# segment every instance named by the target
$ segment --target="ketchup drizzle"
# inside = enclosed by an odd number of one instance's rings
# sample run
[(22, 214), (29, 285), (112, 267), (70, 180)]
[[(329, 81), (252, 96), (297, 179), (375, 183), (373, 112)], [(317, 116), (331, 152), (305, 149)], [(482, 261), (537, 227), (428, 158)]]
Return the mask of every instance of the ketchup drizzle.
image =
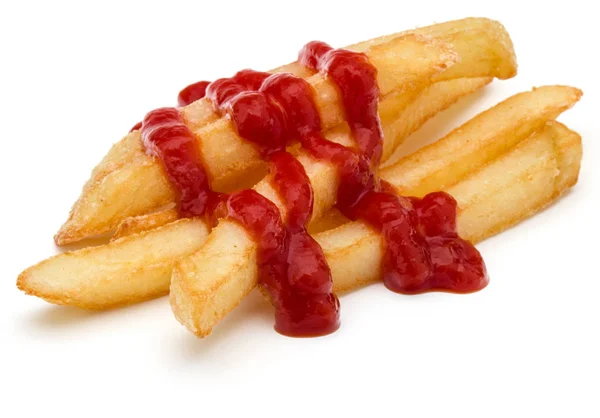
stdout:
[(137, 123), (130, 129), (129, 133), (134, 132), (132, 131), (140, 130), (142, 126), (143, 121), (141, 121)]
[(340, 93), (346, 114), (346, 119), (356, 140), (358, 151), (314, 139), (311, 143), (303, 144), (315, 157), (330, 160), (337, 165), (341, 178), (336, 207), (348, 218), (365, 222), (382, 234), (385, 244), (383, 267), (384, 284), (391, 290), (403, 293), (416, 293), (434, 289), (461, 292), (470, 292), (482, 289), (489, 282), (483, 259), (473, 245), (459, 237), (456, 228), (456, 201), (446, 193), (440, 192), (430, 194), (421, 199), (400, 197), (395, 194), (391, 185), (379, 183), (374, 173), (382, 154), (383, 135), (377, 111), (378, 107), (379, 91), (376, 81), (377, 70), (370, 64), (365, 54), (344, 50), (335, 50), (322, 42), (310, 42), (300, 52), (298, 61), (310, 68), (323, 72), (334, 81)]
[(179, 107), (187, 106), (195, 101), (203, 98), (206, 94), (206, 89), (211, 82), (205, 81), (200, 81), (184, 88), (178, 95), (177, 101)]
[(321, 248), (307, 232), (306, 227), (313, 211), (313, 189), (302, 165), (289, 153), (285, 150), (287, 145), (307, 135), (321, 135), (321, 124), (310, 85), (304, 80), (285, 73), (272, 75), (244, 70), (230, 79), (220, 79), (208, 87), (207, 94), (219, 111), (229, 114), (241, 137), (254, 143), (271, 166), (271, 182), (284, 204), (286, 216), (285, 222), (281, 219), (281, 215), (273, 203), (252, 189), (230, 195), (217, 209), (216, 217), (232, 219), (242, 224), (258, 244), (258, 258), (259, 280), (263, 288), (269, 295), (275, 307), (275, 329), (282, 334), (292, 336), (315, 336), (331, 333), (339, 327), (339, 301), (333, 293), (333, 285), (331, 273)]
[(271, 167), (271, 181), (284, 205), (285, 220), (274, 203), (252, 189), (224, 195), (212, 191), (194, 134), (185, 126), (177, 108), (164, 108), (149, 112), (141, 126), (143, 142), (149, 152), (159, 157), (170, 180), (179, 192), (179, 210), (181, 217), (204, 216), (213, 221), (225, 218), (238, 222), (246, 229), (258, 246), (257, 256), (260, 281), (276, 308), (276, 331), (293, 336), (315, 336), (334, 332), (339, 326), (339, 302), (333, 291), (331, 272), (321, 248), (306, 230), (313, 208), (313, 190), (303, 167), (285, 148), (296, 140), (314, 157), (331, 162), (337, 167), (340, 178), (336, 207), (349, 219), (363, 221), (381, 233), (385, 244), (383, 266), (384, 283), (391, 290), (404, 293), (417, 293), (433, 289), (469, 292), (484, 288), (488, 279), (482, 258), (473, 245), (459, 237), (456, 228), (456, 201), (444, 192), (431, 193), (422, 199), (400, 197), (395, 194), (392, 186), (378, 179), (376, 173), (382, 154), (383, 135), (378, 114), (379, 91), (376, 80), (377, 71), (365, 54), (333, 49), (323, 42), (311, 42), (300, 51), (299, 62), (309, 68), (326, 74), (338, 88), (348, 124), (355, 140), (355, 147), (346, 147), (324, 139), (312, 88), (306, 81), (290, 74), (273, 74), (244, 70), (230, 78), (192, 84), (180, 92), (177, 102), (181, 107), (205, 96), (211, 100), (217, 112), (229, 115), (240, 136), (254, 144)]
[(178, 210), (181, 217), (188, 217), (203, 216), (209, 203), (218, 196), (211, 189), (200, 151), (197, 146), (195, 136), (191, 130), (185, 125), (178, 109), (170, 107), (153, 110), (146, 115), (142, 123), (141, 134), (143, 143), (148, 153), (159, 158), (171, 183), (178, 193)]

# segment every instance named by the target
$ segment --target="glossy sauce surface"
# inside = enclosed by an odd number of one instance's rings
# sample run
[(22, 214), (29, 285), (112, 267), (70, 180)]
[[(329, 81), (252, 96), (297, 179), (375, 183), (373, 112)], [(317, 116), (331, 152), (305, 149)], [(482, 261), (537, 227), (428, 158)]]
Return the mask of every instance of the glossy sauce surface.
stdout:
[(206, 94), (206, 89), (210, 83), (207, 81), (199, 81), (188, 86), (181, 90), (178, 96), (177, 101), (179, 107), (187, 106), (195, 101), (203, 98)]
[(201, 154), (196, 142), (196, 138), (192, 131), (185, 125), (178, 109), (169, 107), (153, 110), (147, 114), (142, 123), (141, 134), (143, 143), (148, 153), (159, 158), (171, 183), (178, 194), (178, 210), (181, 217), (188, 217), (203, 216), (208, 206), (217, 196), (210, 187), (208, 176), (204, 166)]
[(218, 80), (208, 88), (207, 95), (221, 112), (227, 112), (241, 137), (255, 144), (271, 168), (271, 182), (285, 205), (285, 222), (274, 204), (253, 190), (248, 190), (230, 195), (220, 207), (218, 217), (232, 219), (242, 224), (251, 234), (258, 245), (259, 281), (276, 308), (275, 327), (278, 332), (292, 336), (313, 336), (322, 335), (335, 331), (339, 326), (339, 302), (334, 293), (331, 273), (321, 248), (307, 232), (306, 227), (313, 211), (313, 191), (303, 166), (286, 150), (286, 146), (308, 135), (321, 135), (320, 120), (310, 86), (306, 81), (288, 74), (276, 74), (272, 75), (244, 70), (230, 79)]
[(417, 293), (434, 289), (467, 292), (483, 289), (488, 280), (484, 264), (478, 251), (469, 243), (458, 236), (456, 229), (456, 203), (451, 196), (441, 192), (429, 194), (422, 199), (398, 197), (392, 187), (379, 181), (376, 174), (383, 148), (383, 136), (378, 113), (379, 91), (376, 80), (377, 72), (364, 54), (334, 49), (321, 42), (311, 42), (300, 51), (299, 62), (307, 67), (325, 74), (337, 87), (355, 144), (350, 148), (328, 141), (323, 135), (312, 88), (306, 81), (290, 74), (273, 74), (244, 70), (229, 78), (196, 83), (182, 90), (178, 98), (179, 106), (186, 105), (205, 96), (212, 101), (216, 111), (229, 116), (240, 136), (254, 144), (271, 167), (271, 182), (286, 207), (283, 216), (272, 202), (253, 190), (245, 190), (227, 195), (219, 195), (212, 191), (192, 132), (185, 127), (176, 108), (159, 109), (148, 114), (142, 124), (142, 138), (148, 150), (160, 158), (171, 182), (179, 192), (179, 208), (181, 216), (206, 216), (212, 220), (227, 218), (242, 224), (257, 243), (260, 282), (276, 308), (276, 330), (283, 334), (293, 336), (315, 336), (334, 332), (339, 326), (339, 302), (333, 291), (331, 272), (321, 248), (307, 232), (306, 227), (312, 215), (314, 192), (303, 167), (285, 148), (297, 141), (316, 159), (329, 161), (337, 167), (340, 179), (336, 205), (348, 219), (363, 221), (381, 233), (385, 243), (383, 266), (385, 286), (396, 292)]
[(456, 202), (450, 195), (440, 192), (430, 194), (421, 199), (400, 197), (393, 193), (393, 187), (379, 182), (375, 174), (381, 158), (383, 135), (378, 114), (379, 90), (376, 81), (377, 72), (364, 54), (343, 50), (335, 50), (322, 42), (310, 42), (299, 53), (299, 61), (306, 66), (325, 73), (337, 85), (346, 113), (346, 119), (356, 141), (356, 149), (351, 149), (316, 140), (304, 146), (318, 158), (330, 160), (337, 165), (341, 178), (336, 207), (348, 218), (365, 222), (382, 234), (385, 242), (385, 251), (383, 263), (384, 283), (391, 290), (403, 293), (416, 293), (434, 289), (461, 292), (470, 292), (482, 289), (489, 282), (483, 259), (473, 245), (459, 237), (456, 228)]

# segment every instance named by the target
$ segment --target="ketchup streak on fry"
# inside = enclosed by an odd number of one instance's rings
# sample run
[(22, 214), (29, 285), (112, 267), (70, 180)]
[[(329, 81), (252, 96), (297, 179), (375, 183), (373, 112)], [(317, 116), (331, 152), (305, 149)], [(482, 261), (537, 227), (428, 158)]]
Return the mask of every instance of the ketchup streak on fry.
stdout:
[(376, 82), (377, 71), (364, 54), (333, 48), (322, 42), (311, 42), (300, 51), (299, 62), (309, 68), (324, 73), (337, 87), (356, 146), (350, 148), (328, 141), (323, 134), (312, 88), (306, 81), (290, 74), (272, 74), (243, 69), (233, 77), (189, 85), (179, 94), (178, 103), (183, 106), (203, 97), (210, 99), (218, 113), (229, 115), (240, 136), (256, 145), (262, 158), (271, 164), (271, 181), (285, 205), (284, 217), (272, 202), (253, 190), (245, 190), (223, 196), (211, 190), (194, 134), (184, 125), (176, 108), (162, 108), (151, 112), (145, 117), (141, 127), (142, 138), (147, 150), (160, 158), (169, 178), (179, 195), (178, 204), (180, 217), (205, 216), (210, 220), (227, 219), (240, 223), (251, 235), (258, 246), (259, 283), (268, 293), (276, 309), (275, 330), (289, 336), (316, 336), (331, 333), (339, 327), (339, 301), (333, 293), (331, 273), (322, 250), (306, 230), (313, 208), (313, 190), (302, 165), (285, 148), (296, 141), (316, 159), (328, 161), (337, 167), (340, 178), (336, 207), (349, 219), (363, 221), (381, 233), (386, 245), (383, 265), (384, 283), (391, 290), (403, 293), (418, 293), (430, 290), (470, 292), (482, 289), (489, 283), (484, 262), (473, 245), (459, 237), (456, 228), (456, 200), (442, 192), (431, 193), (422, 199), (397, 196), (390, 185), (380, 181), (375, 173), (382, 154), (383, 136), (378, 113), (379, 90)]

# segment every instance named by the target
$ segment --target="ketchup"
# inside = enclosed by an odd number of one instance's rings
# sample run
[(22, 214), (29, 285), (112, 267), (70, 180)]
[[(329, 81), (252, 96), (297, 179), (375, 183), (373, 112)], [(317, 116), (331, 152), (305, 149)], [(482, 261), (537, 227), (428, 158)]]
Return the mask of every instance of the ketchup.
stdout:
[(141, 129), (142, 125), (143, 122), (141, 121), (137, 123), (130, 129), (129, 133), (130, 131), (130, 133), (134, 131), (139, 130)]
[(313, 90), (305, 80), (286, 73), (276, 74), (244, 70), (229, 78), (197, 83), (187, 87), (179, 94), (178, 103), (182, 106), (204, 97), (211, 100), (217, 112), (229, 116), (241, 137), (253, 143), (271, 167), (271, 182), (285, 205), (285, 219), (273, 203), (255, 191), (249, 189), (223, 196), (212, 191), (194, 135), (184, 124), (176, 108), (164, 108), (149, 112), (142, 124), (142, 139), (149, 152), (159, 157), (170, 180), (179, 194), (179, 212), (182, 217), (205, 216), (213, 221), (225, 218), (240, 223), (257, 242), (259, 281), (276, 308), (276, 331), (289, 336), (317, 336), (335, 331), (339, 326), (339, 302), (333, 291), (331, 272), (321, 248), (308, 233), (306, 228), (313, 211), (313, 190), (303, 167), (285, 148), (297, 140), (314, 158), (328, 161), (337, 167), (340, 179), (336, 207), (349, 219), (363, 221), (381, 233), (385, 244), (383, 265), (384, 283), (390, 290), (403, 293), (418, 293), (430, 290), (446, 290), (458, 292), (473, 292), (486, 286), (488, 279), (483, 259), (473, 245), (459, 237), (456, 228), (456, 201), (445, 192), (432, 193), (421, 199), (396, 196), (391, 185), (379, 180), (376, 173), (382, 155), (383, 137), (378, 111), (379, 91), (376, 79), (377, 71), (365, 54), (332, 48), (323, 42), (311, 42), (300, 51), (299, 62), (309, 68), (324, 73), (338, 88), (347, 121), (355, 141), (355, 147), (346, 147), (329, 141), (323, 136), (320, 117), (315, 104)]
[(147, 114), (142, 123), (141, 135), (144, 146), (149, 154), (156, 156), (160, 159), (170, 181), (178, 193), (178, 210), (181, 217), (203, 216), (210, 202), (218, 196), (211, 189), (200, 151), (197, 146), (195, 136), (191, 130), (185, 125), (178, 109), (168, 107), (154, 110)]
[(377, 70), (369, 62), (365, 54), (344, 50), (335, 50), (323, 42), (309, 42), (299, 53), (299, 62), (310, 68), (324, 72), (336, 84), (343, 102), (347, 121), (357, 143), (357, 149), (353, 150), (319, 140), (304, 145), (315, 157), (331, 161), (337, 165), (341, 178), (336, 207), (349, 219), (363, 221), (381, 233), (385, 242), (385, 251), (383, 265), (384, 284), (391, 290), (403, 293), (417, 293), (433, 289), (460, 292), (471, 292), (482, 289), (488, 282), (487, 272), (480, 254), (473, 245), (459, 237), (456, 228), (456, 201), (446, 193), (440, 192), (430, 194), (421, 199), (400, 197), (395, 194), (391, 185), (378, 183), (374, 171), (379, 163), (382, 151), (383, 135), (378, 114), (379, 90), (376, 81)]
[(276, 310), (275, 319), (275, 329), (282, 334), (290, 336), (318, 336), (334, 332), (339, 326), (339, 301), (333, 292), (332, 275), (321, 248), (308, 233), (305, 226), (312, 210), (312, 189), (302, 166), (292, 155), (285, 151), (277, 151), (270, 155), (274, 185), (280, 190), (285, 186), (285, 193), (282, 193), (287, 214), (287, 222), (283, 222), (279, 211), (273, 203), (255, 191), (250, 189), (232, 194), (217, 207), (215, 216), (236, 221), (246, 228), (258, 244), (258, 266), (260, 283), (269, 296)]
[(333, 285), (331, 273), (321, 248), (307, 232), (306, 226), (311, 217), (313, 208), (313, 189), (302, 165), (289, 153), (285, 150), (287, 145), (308, 135), (321, 135), (321, 121), (314, 102), (313, 92), (307, 81), (289, 74), (269, 74), (243, 70), (230, 79), (220, 79), (211, 84), (207, 90), (207, 96), (220, 112), (227, 112), (242, 137), (255, 144), (262, 156), (271, 165), (271, 182), (285, 204), (286, 222), (272, 202), (253, 190), (247, 190), (229, 195), (218, 207), (215, 214), (217, 218), (227, 218), (242, 224), (258, 244), (258, 259), (259, 281), (270, 297), (275, 307), (275, 329), (282, 334), (292, 336), (315, 336), (331, 333), (339, 327), (339, 301), (333, 292)]
[(206, 89), (210, 83), (206, 81), (200, 81), (190, 85), (181, 90), (178, 96), (178, 106), (182, 107), (190, 104), (204, 97), (206, 93)]

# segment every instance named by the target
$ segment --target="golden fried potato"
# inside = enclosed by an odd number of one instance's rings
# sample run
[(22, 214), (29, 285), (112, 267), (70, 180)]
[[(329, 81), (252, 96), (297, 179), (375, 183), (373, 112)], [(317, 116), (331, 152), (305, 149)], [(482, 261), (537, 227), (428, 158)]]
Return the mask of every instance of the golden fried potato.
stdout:
[(167, 294), (173, 262), (196, 251), (208, 236), (209, 230), (203, 221), (195, 219), (183, 219), (159, 228), (113, 241), (106, 245), (87, 248), (54, 256), (22, 272), (17, 281), (17, 286), (26, 293), (37, 296), (51, 303), (81, 307), (91, 309), (100, 309), (128, 304), (161, 296)]
[[(413, 34), (452, 43), (457, 36), (467, 40), (453, 45), (453, 49), (466, 58), (469, 54), (476, 55), (486, 48), (488, 53), (480, 55), (477, 60), (484, 65), (484, 61), (488, 59), (499, 63), (498, 67), (502, 67), (503, 74), (497, 78), (510, 78), (516, 74), (516, 59), (512, 42), (503, 25), (496, 21), (485, 18), (466, 18), (458, 20), (449, 21), (415, 29), (396, 33), (357, 43), (346, 47), (346, 49), (364, 53), (374, 46), (387, 42), (396, 37)], [(272, 72), (289, 72), (302, 77), (311, 76), (311, 71), (296, 62), (287, 65), (277, 68)], [(485, 34), (493, 34), (496, 38), (494, 47), (489, 49), (485, 46), (470, 48), (470, 44), (483, 44), (487, 42)], [(466, 61), (473, 61), (471, 58)]]
[(533, 132), (538, 130), (549, 120), (555, 119), (558, 115), (573, 106), (580, 99), (582, 92), (578, 89), (566, 86), (544, 86), (511, 97), (466, 123), (443, 139), (423, 148), (385, 169), (385, 179), (396, 186), (401, 194), (408, 194), (416, 196), (422, 196), (436, 187), (444, 189), (456, 183), (467, 174), (480, 167), (510, 149)]
[[(508, 78), (515, 74), (516, 66), (512, 44), (501, 24), (485, 19), (468, 19), (443, 25), (443, 29), (433, 27), (405, 35), (387, 38), (383, 41), (370, 44), (366, 52), (379, 70), (378, 80), (383, 95), (380, 106), (384, 107), (387, 99), (398, 103), (407, 103), (413, 99), (414, 92), (436, 81), (459, 78), (491, 77)], [(119, 144), (112, 152), (113, 156), (98, 169), (94, 180), (89, 180), (67, 221), (54, 238), (58, 245), (64, 244), (113, 230), (124, 218), (150, 213), (174, 201), (174, 194), (158, 162), (130, 144), (136, 134), (130, 134), (123, 142), (128, 149), (121, 153)], [(214, 189), (226, 191), (247, 184), (248, 180), (258, 180), (263, 165), (252, 145), (238, 137), (228, 119), (210, 119), (206, 100), (200, 100), (183, 109), (183, 116), (187, 123), (201, 139), (200, 144)], [(317, 93), (316, 99), (326, 130), (344, 122), (335, 87), (318, 73), (307, 78)], [(382, 113), (382, 122), (384, 126), (392, 122)], [(384, 147), (386, 154), (394, 148), (393, 144)], [(403, 93), (407, 94), (407, 98), (398, 98)], [(123, 154), (126, 161), (118, 160)], [(112, 167), (116, 168), (111, 172), (107, 171)]]
[[(559, 122), (550, 121), (542, 131), (521, 144), (512, 152), (459, 183), (447, 189), (447, 192), (457, 197), (459, 204), (459, 233), (471, 241), (477, 242), (506, 229), (540, 210), (577, 183), (582, 155), (581, 137)], [(508, 183), (505, 173), (509, 173), (513, 183)]]

